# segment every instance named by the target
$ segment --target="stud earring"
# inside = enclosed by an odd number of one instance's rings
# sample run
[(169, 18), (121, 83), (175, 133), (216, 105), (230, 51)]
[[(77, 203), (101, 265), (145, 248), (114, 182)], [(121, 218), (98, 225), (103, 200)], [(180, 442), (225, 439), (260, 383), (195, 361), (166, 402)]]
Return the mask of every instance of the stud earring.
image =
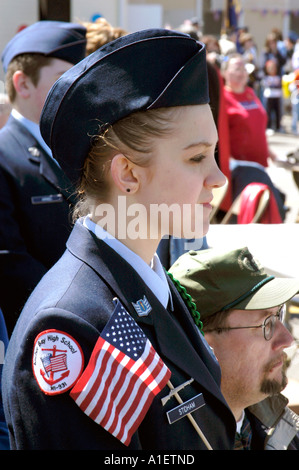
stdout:
[(128, 192), (130, 192), (130, 189), (128, 188), (125, 190)]

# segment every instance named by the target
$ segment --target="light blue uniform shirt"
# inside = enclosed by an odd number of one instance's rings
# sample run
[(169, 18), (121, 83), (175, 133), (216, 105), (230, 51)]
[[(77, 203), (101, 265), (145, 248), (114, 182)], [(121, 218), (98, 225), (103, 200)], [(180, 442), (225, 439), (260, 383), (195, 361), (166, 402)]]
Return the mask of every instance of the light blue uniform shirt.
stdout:
[[(16, 109), (12, 109), (11, 114), (14, 118), (20, 122), (32, 135), (38, 142), (48, 155), (52, 157), (52, 154), (51, 150), (42, 137), (39, 126), (38, 124), (26, 118), (19, 113)], [(57, 163), (56, 160), (52, 159)]]
[(140, 257), (117, 239), (111, 235), (100, 226), (92, 221), (89, 216), (86, 216), (84, 220), (84, 225), (100, 239), (106, 243), (133, 267), (134, 270), (138, 273), (145, 283), (151, 290), (163, 306), (167, 308), (169, 301), (172, 310), (172, 303), (171, 294), (166, 276), (167, 276), (157, 254), (155, 254), (149, 265)]

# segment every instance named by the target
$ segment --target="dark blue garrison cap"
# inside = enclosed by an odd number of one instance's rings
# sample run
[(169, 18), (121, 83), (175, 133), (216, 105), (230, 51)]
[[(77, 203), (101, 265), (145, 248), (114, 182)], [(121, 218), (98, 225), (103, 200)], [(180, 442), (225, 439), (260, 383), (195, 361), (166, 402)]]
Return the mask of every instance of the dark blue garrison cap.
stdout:
[(55, 21), (41, 21), (27, 27), (15, 35), (6, 46), (3, 51), (2, 56), (3, 67), (5, 72), (12, 59), (21, 54), (30, 53), (37, 53), (56, 58), (75, 64), (85, 57), (86, 43), (86, 28), (79, 24)]
[(52, 150), (53, 155), (65, 172), (73, 182), (79, 182), (84, 161), (92, 145), (92, 136), (110, 125), (134, 112), (164, 107), (200, 104), (209, 103), (207, 70), (205, 49), (204, 45), (184, 34), (168, 30), (155, 29), (141, 31), (124, 36), (105, 45), (87, 57), (60, 77), (49, 92), (41, 117), (41, 134)]

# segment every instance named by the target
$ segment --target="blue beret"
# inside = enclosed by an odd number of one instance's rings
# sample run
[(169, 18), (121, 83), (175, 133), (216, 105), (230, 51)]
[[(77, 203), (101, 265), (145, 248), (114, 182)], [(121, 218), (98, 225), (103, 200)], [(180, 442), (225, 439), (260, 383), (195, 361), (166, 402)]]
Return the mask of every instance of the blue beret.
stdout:
[(205, 104), (209, 102), (207, 70), (205, 49), (204, 45), (184, 34), (163, 29), (141, 31), (124, 36), (103, 46), (62, 75), (52, 87), (46, 100), (41, 117), (40, 128), (44, 139), (51, 149), (54, 157), (68, 176), (74, 183), (79, 181), (85, 158), (88, 154), (92, 144), (91, 136), (99, 132), (99, 124), (103, 129), (134, 112), (156, 108), (198, 104)]
[(85, 57), (86, 47), (86, 28), (79, 24), (55, 21), (41, 21), (27, 27), (15, 35), (5, 47), (2, 54), (2, 62), (5, 73), (8, 66), (12, 59), (21, 54), (30, 53), (36, 53), (64, 60), (73, 64), (75, 64)]

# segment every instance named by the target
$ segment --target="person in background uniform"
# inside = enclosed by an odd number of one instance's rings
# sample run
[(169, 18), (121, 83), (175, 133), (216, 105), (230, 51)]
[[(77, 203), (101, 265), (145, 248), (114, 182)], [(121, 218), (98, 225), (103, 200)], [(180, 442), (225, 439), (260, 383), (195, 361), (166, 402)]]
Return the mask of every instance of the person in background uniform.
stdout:
[[(126, 35), (100, 48), (64, 74), (54, 85), (48, 95), (41, 118), (41, 132), (58, 162), (74, 184), (78, 184), (80, 197), (75, 213), (79, 217), (67, 242), (67, 251), (36, 287), (22, 312), (9, 344), (3, 377), (3, 400), (12, 449), (192, 450), (211, 449), (231, 449), (234, 441), (235, 420), (220, 390), (220, 368), (202, 334), (199, 314), (192, 309), (166, 273), (155, 253), (160, 240), (166, 234), (180, 236), (187, 224), (186, 236), (196, 227), (199, 238), (208, 230), (212, 189), (224, 184), (225, 180), (214, 160), (217, 133), (209, 105), (207, 69), (204, 46), (187, 35), (164, 29), (154, 29)], [(175, 205), (178, 212), (168, 219), (153, 213), (161, 205), (167, 210)], [(182, 218), (178, 217), (184, 204), (188, 207)], [(178, 420), (177, 407), (183, 408)]]
[(39, 119), (46, 96), (53, 83), (68, 69), (85, 57), (85, 27), (77, 24), (51, 21), (41, 21), (27, 27), (13, 37), (4, 50), (2, 56), (3, 67), (6, 74), (6, 88), (12, 107), (12, 111), (8, 121), (0, 133), (0, 306), (4, 315), (9, 335), (12, 331), (19, 314), (30, 293), (45, 273), (59, 258), (65, 249), (65, 243), (71, 230), (70, 210), (75, 201), (71, 183), (53, 158), (50, 150), (40, 135)]
[(11, 111), (11, 104), (8, 97), (6, 93), (0, 93), (0, 128), (4, 127), (10, 115)]
[(5, 359), (5, 354), (8, 344), (9, 339), (8, 338), (7, 330), (3, 315), (0, 309), (0, 450), (9, 450), (9, 438), (7, 424), (5, 418), (3, 406), (1, 387), (2, 381), (2, 372), (3, 366)]
[(222, 374), (221, 389), (236, 419), (237, 427), (235, 450), (299, 450), (299, 417), (287, 407), (288, 399), (279, 393), (287, 386), (285, 353), (284, 349), (291, 345), (293, 338), (283, 323), (286, 302), (299, 292), (299, 279), (285, 278), (280, 279), (268, 275), (259, 262), (245, 246), (231, 251), (211, 249), (203, 251), (191, 251), (180, 258), (170, 269), (171, 274), (188, 292), (201, 314), (205, 336), (219, 361)]

